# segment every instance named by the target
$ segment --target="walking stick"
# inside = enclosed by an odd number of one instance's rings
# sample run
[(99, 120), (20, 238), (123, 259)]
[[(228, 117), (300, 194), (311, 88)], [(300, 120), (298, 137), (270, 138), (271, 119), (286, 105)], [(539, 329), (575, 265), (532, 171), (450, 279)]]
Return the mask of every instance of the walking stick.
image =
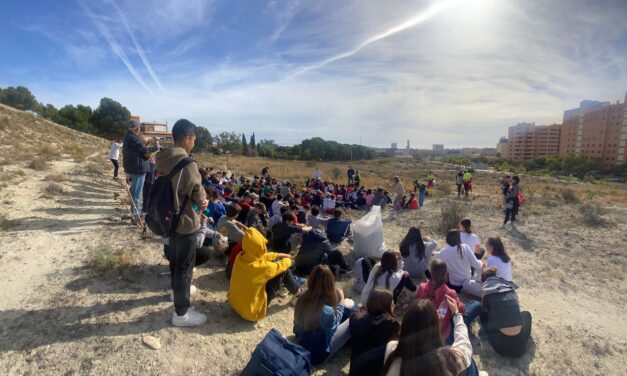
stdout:
[[(129, 206), (127, 205), (126, 204), (124, 200), (122, 199), (120, 199), (120, 201), (124, 206), (127, 210), (129, 214), (131, 217), (132, 218), (133, 216)], [(136, 225), (137, 226), (139, 227), (139, 225), (137, 222)]]
[(137, 208), (133, 197), (128, 186), (127, 186), (125, 182), (124, 183), (120, 182), (124, 187), (130, 199), (130, 200), (132, 207), (137, 215), (137, 221), (140, 228), (144, 228), (144, 224), (140, 214)]

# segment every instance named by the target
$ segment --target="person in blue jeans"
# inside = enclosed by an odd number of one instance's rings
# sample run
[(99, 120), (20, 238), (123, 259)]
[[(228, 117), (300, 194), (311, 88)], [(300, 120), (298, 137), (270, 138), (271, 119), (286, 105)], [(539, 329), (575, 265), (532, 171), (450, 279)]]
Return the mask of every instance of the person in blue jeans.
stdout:
[(130, 192), (138, 212), (131, 206), (132, 215), (136, 221), (142, 212), (141, 202), (146, 174), (150, 168), (150, 164), (148, 161), (150, 154), (159, 150), (160, 148), (158, 141), (151, 147), (145, 146), (143, 141), (139, 135), (141, 129), (138, 121), (134, 119), (129, 121), (128, 131), (123, 141), (123, 167), (128, 179), (130, 177)]
[(350, 338), (349, 321), (348, 319), (355, 308), (354, 302), (350, 299), (346, 299), (342, 290), (335, 287), (333, 273), (327, 265), (318, 265), (312, 270), (307, 281), (308, 289), (301, 295), (296, 304), (294, 314), (294, 333), (298, 339), (298, 343), (311, 353), (311, 364), (316, 365), (322, 363), (346, 344)]

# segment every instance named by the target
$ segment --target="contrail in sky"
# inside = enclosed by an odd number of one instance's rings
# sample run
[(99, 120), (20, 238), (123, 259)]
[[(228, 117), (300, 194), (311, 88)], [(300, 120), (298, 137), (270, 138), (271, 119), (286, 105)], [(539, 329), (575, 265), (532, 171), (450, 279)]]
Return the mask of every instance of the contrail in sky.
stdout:
[(96, 25), (102, 35), (110, 45), (115, 54), (119, 57), (133, 76), (142, 87), (152, 95), (154, 96), (153, 92), (147, 85), (136, 70), (125, 53), (109, 30), (96, 16), (83, 0), (78, 0), (79, 4), (90, 18)]
[(126, 18), (116, 3), (112, 2), (128, 33), (135, 47), (137, 52), (153, 80), (160, 89), (161, 93), (165, 95), (165, 92), (158, 78), (144, 52), (141, 46), (137, 41), (128, 23)]
[(286, 81), (310, 71), (316, 70), (336, 61), (351, 57), (356, 54), (365, 47), (371, 44), (408, 29), (417, 25), (431, 18), (446, 9), (452, 6), (458, 0), (443, 0), (420, 12), (409, 19), (397, 25), (392, 27), (387, 30), (369, 38), (350, 51), (345, 52), (331, 57), (321, 62), (311, 65), (302, 68), (284, 78), (282, 81)]

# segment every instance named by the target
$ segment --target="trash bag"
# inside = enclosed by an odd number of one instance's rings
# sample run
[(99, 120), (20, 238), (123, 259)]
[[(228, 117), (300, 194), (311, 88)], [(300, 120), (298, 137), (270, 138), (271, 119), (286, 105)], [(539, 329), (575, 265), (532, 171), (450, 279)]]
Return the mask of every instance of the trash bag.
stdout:
[(372, 206), (371, 210), (361, 218), (352, 224), (353, 240), (353, 251), (356, 258), (367, 257), (372, 257), (380, 259), (385, 250), (385, 246), (383, 236), (383, 227), (381, 213), (381, 206)]

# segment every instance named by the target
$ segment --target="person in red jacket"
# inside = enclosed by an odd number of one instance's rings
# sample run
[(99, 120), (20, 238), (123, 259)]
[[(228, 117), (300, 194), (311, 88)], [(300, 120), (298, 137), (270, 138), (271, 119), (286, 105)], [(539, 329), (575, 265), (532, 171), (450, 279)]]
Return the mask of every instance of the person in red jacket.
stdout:
[(419, 284), (417, 295), (417, 299), (430, 299), (437, 309), (440, 320), (440, 334), (445, 343), (449, 345), (453, 343), (452, 326), (452, 313), (449, 309), (446, 296), (450, 297), (456, 301), (459, 312), (463, 315), (464, 322), (467, 327), (479, 315), (482, 306), (476, 301), (472, 301), (466, 304), (462, 303), (454, 290), (447, 286), (448, 274), (446, 265), (444, 261), (435, 258), (430, 265), (431, 281)]

